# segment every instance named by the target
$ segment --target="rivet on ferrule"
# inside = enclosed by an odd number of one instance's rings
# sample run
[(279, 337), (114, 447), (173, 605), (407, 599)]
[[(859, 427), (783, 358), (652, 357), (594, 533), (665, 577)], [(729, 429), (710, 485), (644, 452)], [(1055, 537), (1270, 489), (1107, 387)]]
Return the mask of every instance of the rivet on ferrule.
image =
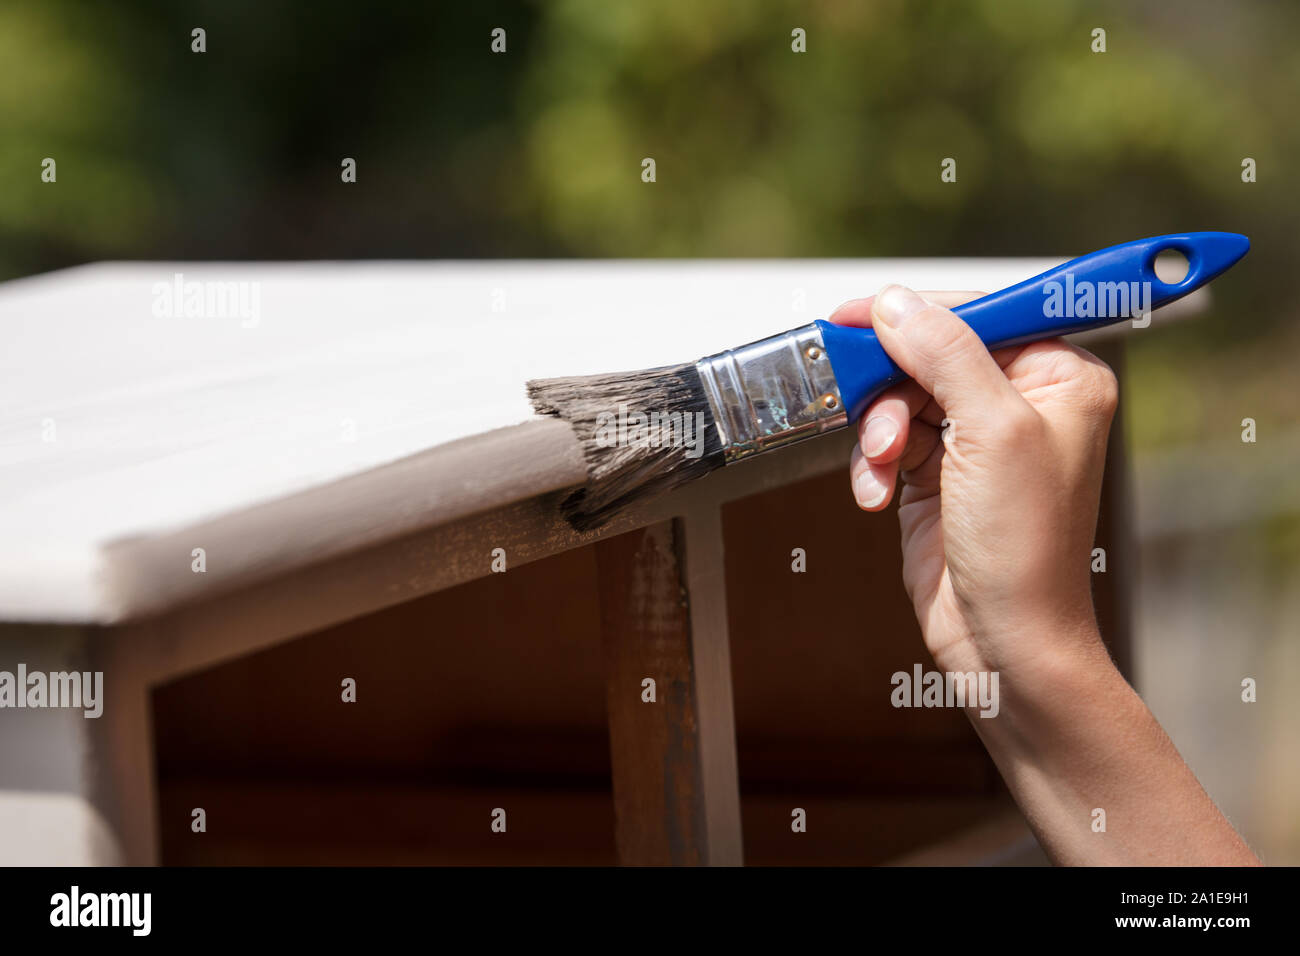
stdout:
[(699, 360), (697, 367), (728, 462), (812, 437), (847, 424), (847, 414), (817, 325), (812, 324)]

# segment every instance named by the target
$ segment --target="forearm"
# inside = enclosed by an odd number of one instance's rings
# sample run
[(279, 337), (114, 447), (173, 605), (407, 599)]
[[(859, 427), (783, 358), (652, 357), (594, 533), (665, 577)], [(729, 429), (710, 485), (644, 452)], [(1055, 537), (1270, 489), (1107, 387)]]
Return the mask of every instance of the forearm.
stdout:
[(1050, 858), (1056, 863), (1074, 865), (1258, 865), (1258, 860), (1209, 798), (1145, 704), (1103, 654), (1084, 654), (1077, 660), (1040, 662), (1032, 676), (1002, 675), (1001, 708), (996, 718), (971, 717), (1013, 795)]

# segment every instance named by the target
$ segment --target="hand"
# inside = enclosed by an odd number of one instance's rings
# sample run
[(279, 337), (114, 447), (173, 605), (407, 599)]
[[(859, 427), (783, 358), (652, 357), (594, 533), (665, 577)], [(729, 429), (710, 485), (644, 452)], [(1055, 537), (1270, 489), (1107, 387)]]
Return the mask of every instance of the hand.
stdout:
[(978, 297), (970, 293), (917, 293), (892, 285), (875, 297), (847, 302), (829, 320), (842, 325), (874, 327), (885, 351), (913, 379), (876, 398), (858, 424), (859, 440), (849, 464), (854, 493), (861, 508), (874, 511), (886, 508), (901, 477), (899, 517), (902, 531), (903, 577), (929, 650), (943, 671), (998, 670), (1005, 679), (1028, 679), (1036, 672), (1083, 656), (1108, 658), (1096, 630), (1091, 598), (1090, 568), (1108, 431), (1117, 403), (1116, 377), (1101, 360), (1057, 338), (990, 354), (974, 332), (947, 308)]
[[(913, 379), (876, 399), (864, 414), (850, 465), (855, 497), (867, 511), (887, 507), (899, 478), (904, 581), (930, 652), (942, 672), (997, 671), (1000, 676), (1000, 711), (989, 721), (966, 710), (1045, 851), (1057, 863), (1120, 865), (1254, 865), (1259, 861), (1208, 797), (1145, 705), (1113, 666), (1098, 633), (1091, 603), (1090, 565), (1108, 431), (1118, 401), (1115, 377), (1102, 361), (1058, 339), (989, 353), (972, 330), (945, 307), (976, 297), (967, 293), (924, 293), (929, 300), (893, 285), (874, 298), (847, 302), (830, 319), (842, 325), (873, 326), (886, 353)], [(1099, 806), (1109, 814), (1110, 830), (1093, 831), (1093, 814)]]

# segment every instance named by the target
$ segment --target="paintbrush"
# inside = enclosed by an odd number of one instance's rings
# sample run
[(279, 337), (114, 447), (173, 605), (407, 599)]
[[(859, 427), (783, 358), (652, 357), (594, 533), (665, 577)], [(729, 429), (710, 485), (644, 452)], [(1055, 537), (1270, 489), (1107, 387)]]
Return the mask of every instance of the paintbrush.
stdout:
[[(579, 531), (599, 527), (627, 506), (658, 495), (735, 462), (855, 423), (876, 396), (907, 377), (880, 347), (873, 329), (843, 327), (819, 321), (689, 363), (630, 372), (530, 381), (526, 388), (537, 412), (568, 420), (581, 442), (588, 472), (586, 483), (561, 502), (564, 515)], [(953, 309), (991, 350), (1091, 329), (1128, 319), (1144, 319), (1151, 311), (1183, 297), (1235, 264), (1250, 249), (1247, 237), (1219, 231), (1160, 236), (1117, 245), (1072, 260), (1038, 276)], [(1155, 273), (1155, 257), (1169, 249), (1187, 258), (1187, 274), (1175, 283), (1164, 283)]]

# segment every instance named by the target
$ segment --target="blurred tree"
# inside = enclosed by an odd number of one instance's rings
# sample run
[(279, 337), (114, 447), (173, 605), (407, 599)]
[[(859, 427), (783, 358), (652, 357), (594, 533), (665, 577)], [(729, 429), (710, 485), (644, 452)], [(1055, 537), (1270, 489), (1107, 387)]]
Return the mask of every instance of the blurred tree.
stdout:
[[(818, 0), (566, 0), (433, 5), (272, 0), (241, 6), (205, 1), (92, 5), (65, 0), (14, 0), (0, 8), (0, 278), (96, 259), (558, 256), (821, 256), (1069, 254), (1140, 236), (1205, 227), (1245, 231), (1256, 244), (1250, 260), (1214, 291), (1226, 314), (1248, 316), (1252, 337), (1290, 314), (1299, 191), (1290, 187), (1288, 164), (1300, 145), (1293, 107), (1300, 91), (1299, 6), (1256, 1), (1231, 5), (1013, 0)], [(1159, 341), (1156, 357), (1216, 369), (1241, 345), (1243, 322), (1203, 322)], [(1196, 416), (1167, 393), (1138, 428), (1151, 439), (1185, 433)], [(1298, 408), (1289, 384), (1270, 404), (1284, 420)], [(339, 163), (356, 157), (357, 184), (339, 183)], [(43, 158), (58, 161), (57, 184), (40, 181)], [(190, 52), (193, 27), (207, 31), (207, 53)], [(1258, 182), (1240, 181), (1245, 156), (1258, 162)], [(507, 52), (492, 52), (491, 33), (507, 30)], [(940, 181), (940, 163), (955, 159), (956, 182)], [(1092, 52), (1096, 27), (1106, 29), (1107, 52)], [(641, 181), (646, 157), (656, 161), (656, 181)]]

